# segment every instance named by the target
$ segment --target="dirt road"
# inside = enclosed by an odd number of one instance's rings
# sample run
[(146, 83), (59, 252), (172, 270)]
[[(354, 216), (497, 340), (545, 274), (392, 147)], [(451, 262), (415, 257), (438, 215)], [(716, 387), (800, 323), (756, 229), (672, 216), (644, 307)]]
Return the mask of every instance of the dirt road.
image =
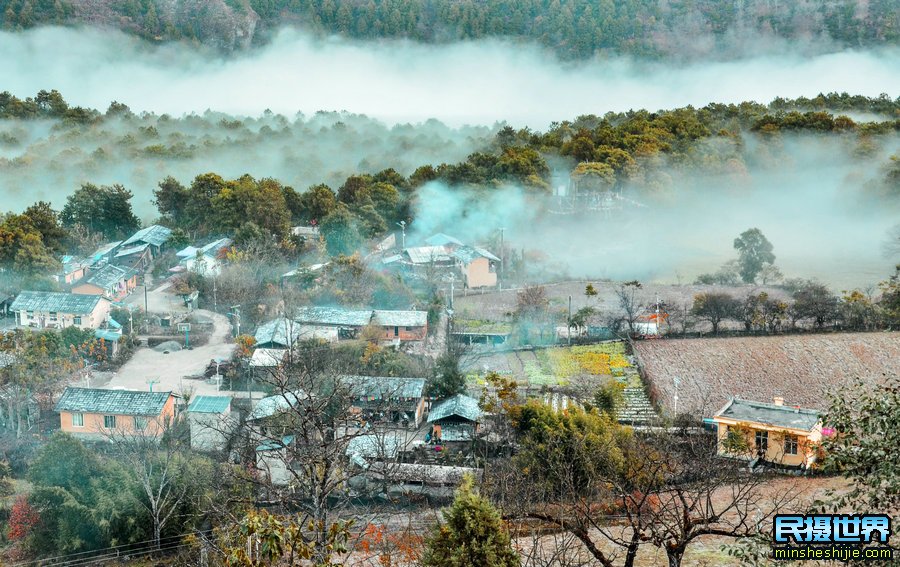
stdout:
[(231, 324), (225, 316), (205, 310), (196, 310), (195, 314), (211, 319), (214, 327), (207, 344), (188, 350), (183, 350), (164, 354), (153, 349), (144, 347), (137, 350), (131, 360), (119, 369), (114, 378), (101, 387), (108, 388), (121, 388), (137, 390), (148, 390), (150, 380), (157, 381), (152, 388), (156, 391), (172, 391), (177, 393), (191, 391), (197, 394), (230, 394), (224, 390), (220, 392), (215, 384), (207, 384), (203, 379), (186, 379), (187, 376), (202, 375), (210, 360), (223, 359), (230, 359), (235, 348), (231, 338)]

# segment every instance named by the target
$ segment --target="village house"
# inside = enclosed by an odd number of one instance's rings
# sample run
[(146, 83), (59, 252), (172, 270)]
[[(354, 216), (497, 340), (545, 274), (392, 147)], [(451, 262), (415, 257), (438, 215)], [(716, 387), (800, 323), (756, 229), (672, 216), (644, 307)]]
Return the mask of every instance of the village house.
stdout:
[(92, 254), (87, 257), (86, 261), (91, 267), (103, 265), (112, 261), (119, 249), (123, 241), (116, 241), (101, 245)]
[(138, 231), (129, 238), (122, 242), (121, 247), (124, 249), (141, 247), (145, 245), (149, 248), (151, 259), (157, 257), (172, 235), (171, 229), (158, 225), (152, 225)]
[(271, 379), (274, 373), (278, 373), (285, 363), (287, 358), (288, 350), (281, 348), (256, 348), (253, 353), (249, 362), (249, 368), (255, 380), (262, 380)]
[(87, 272), (90, 263), (86, 260), (69, 255), (66, 255), (61, 258), (62, 269), (54, 276), (57, 282), (64, 285), (69, 285), (83, 278)]
[(329, 342), (338, 342), (339, 326), (319, 326), (300, 323), (294, 320), (283, 317), (262, 324), (254, 334), (257, 347), (265, 348), (286, 349), (291, 348), (300, 341), (314, 339)]
[(426, 245), (405, 248), (398, 254), (383, 258), (380, 262), (387, 268), (396, 268), (405, 269), (419, 278), (434, 279), (443, 274), (453, 273), (461, 278), (463, 286), (470, 289), (493, 287), (498, 285), (497, 272), (501, 259), (483, 248), (465, 244), (458, 239), (443, 233), (438, 233), (424, 240)]
[(434, 405), (430, 411), (427, 422), (432, 424), (431, 438), (435, 443), (444, 442), (472, 441), (477, 433), (482, 415), (478, 400), (463, 394), (457, 394)]
[(118, 249), (113, 256), (112, 263), (129, 268), (138, 272), (144, 272), (151, 263), (153, 258), (150, 245), (146, 243), (142, 243), (129, 246), (124, 246)]
[(190, 443), (192, 449), (204, 451), (221, 451), (226, 448), (229, 440), (237, 425), (237, 421), (232, 414), (231, 408), (232, 398), (228, 396), (197, 395), (193, 397), (187, 409), (187, 418), (190, 430)]
[(23, 326), (60, 329), (72, 326), (84, 329), (98, 329), (108, 319), (110, 308), (110, 301), (98, 295), (84, 295), (56, 292), (22, 291), (9, 308), (15, 313), (17, 324)]
[(112, 359), (118, 355), (120, 347), (120, 340), (123, 335), (122, 330), (122, 326), (110, 317), (102, 327), (94, 331), (94, 338), (102, 341), (107, 350), (108, 356)]
[(354, 310), (337, 307), (320, 307), (308, 306), (297, 308), (293, 314), (293, 320), (301, 326), (301, 330), (305, 326), (320, 328), (326, 328), (336, 331), (339, 339), (349, 339), (356, 338), (361, 330), (370, 323), (373, 315), (372, 310)]
[(108, 439), (114, 441), (117, 436), (139, 435), (159, 438), (175, 419), (175, 396), (170, 392), (157, 392), (88, 388), (67, 387), (54, 409), (60, 413), (61, 431), (81, 437), (98, 440)]
[(289, 454), (296, 440), (291, 424), (294, 420), (291, 414), (298, 411), (308, 396), (303, 390), (291, 391), (260, 399), (254, 406), (246, 420), (251, 440), (255, 443), (256, 467), (265, 474), (274, 485), (281, 486), (288, 484), (294, 476), (287, 467), (290, 461)]
[(424, 396), (425, 380), (421, 378), (346, 375), (339, 379), (348, 387), (353, 399), (352, 404), (366, 422), (378, 425), (401, 425), (405, 427), (418, 428), (425, 416), (425, 400)]
[(413, 341), (423, 341), (427, 336), (427, 312), (411, 310), (375, 310), (371, 321), (382, 329), (382, 340)]
[(497, 256), (482, 248), (470, 246), (462, 246), (453, 250), (451, 254), (456, 261), (457, 266), (462, 275), (464, 287), (471, 289), (497, 286), (497, 270), (500, 260)]
[(427, 335), (427, 312), (411, 310), (355, 310), (336, 307), (320, 307), (308, 306), (295, 309), (291, 318), (283, 317), (265, 323), (258, 328), (255, 335), (257, 345), (266, 348), (292, 348), (298, 341), (315, 339), (330, 342), (358, 338), (362, 330), (371, 324), (380, 328), (380, 339), (387, 341), (423, 341)]
[(230, 238), (221, 238), (201, 247), (189, 246), (177, 252), (176, 256), (180, 259), (178, 264), (188, 271), (194, 272), (203, 275), (219, 275), (223, 264), (221, 257), (223, 251), (228, 249), (234, 242)]
[(824, 435), (819, 411), (784, 405), (783, 398), (775, 397), (773, 404), (732, 398), (712, 419), (718, 429), (718, 453), (723, 456), (746, 459), (757, 462), (761, 461), (789, 467), (807, 469), (813, 467), (820, 455), (819, 445)]
[(108, 264), (95, 271), (91, 271), (86, 278), (74, 285), (71, 290), (73, 294), (92, 295), (100, 295), (111, 301), (120, 301), (132, 292), (137, 285), (137, 274), (132, 270)]

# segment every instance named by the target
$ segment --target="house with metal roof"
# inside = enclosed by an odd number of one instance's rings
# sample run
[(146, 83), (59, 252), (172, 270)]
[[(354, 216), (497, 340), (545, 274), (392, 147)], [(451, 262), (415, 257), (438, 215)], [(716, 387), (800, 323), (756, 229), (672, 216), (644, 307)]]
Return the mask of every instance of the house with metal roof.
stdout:
[(355, 310), (338, 307), (329, 307), (308, 306), (297, 308), (293, 314), (293, 319), (298, 322), (313, 325), (343, 327), (355, 327), (360, 328), (368, 325), (372, 317), (372, 311), (367, 309), (365, 310)]
[(153, 258), (151, 245), (146, 243), (141, 243), (118, 249), (110, 262), (141, 272), (146, 270)]
[(474, 438), (482, 417), (482, 412), (477, 399), (463, 394), (457, 394), (434, 405), (430, 411), (427, 422), (432, 424), (432, 439), (436, 442), (472, 441)]
[(262, 348), (277, 349), (291, 348), (299, 342), (305, 340), (322, 340), (328, 342), (337, 342), (339, 337), (339, 328), (335, 326), (324, 326), (305, 324), (284, 317), (280, 317), (274, 320), (265, 323), (258, 327), (254, 335), (257, 346)]
[(101, 245), (90, 255), (86, 259), (86, 260), (90, 266), (94, 266), (110, 262), (114, 257), (122, 243), (122, 241), (117, 241), (113, 242), (107, 243)]
[(15, 313), (17, 325), (41, 328), (62, 328), (74, 326), (84, 329), (98, 329), (109, 317), (110, 301), (98, 295), (83, 295), (58, 292), (22, 291), (9, 307)]
[(87, 295), (100, 295), (112, 301), (120, 301), (133, 291), (137, 284), (137, 273), (133, 270), (113, 265), (107, 264), (96, 270), (90, 271), (87, 276), (73, 286), (71, 293)]
[(382, 340), (417, 341), (426, 340), (428, 329), (427, 312), (412, 310), (374, 310), (372, 319), (374, 323), (382, 328)]
[(493, 287), (497, 285), (497, 270), (501, 259), (485, 249), (473, 246), (462, 246), (454, 249), (451, 253), (462, 275), (464, 285), (471, 289), (487, 287)]
[(172, 230), (160, 225), (152, 225), (136, 232), (122, 243), (123, 248), (142, 244), (146, 244), (153, 247), (153, 254), (156, 255), (172, 236)]
[(408, 263), (419, 266), (443, 266), (447, 267), (452, 266), (453, 261), (448, 250), (443, 246), (421, 246), (417, 247), (409, 247), (403, 250), (403, 254)]
[(347, 388), (353, 400), (353, 405), (359, 412), (365, 421), (377, 424), (400, 424), (416, 429), (425, 417), (425, 400), (424, 396), (425, 380), (421, 378), (345, 375), (338, 378), (339, 382)]
[(160, 437), (174, 420), (175, 414), (175, 396), (170, 392), (158, 392), (72, 387), (67, 387), (55, 407), (55, 411), (60, 412), (61, 431), (86, 438), (115, 440), (119, 436), (141, 435), (145, 436)]
[(755, 463), (764, 462), (790, 467), (809, 468), (815, 465), (820, 456), (819, 446), (823, 437), (823, 430), (820, 411), (785, 405), (783, 397), (775, 397), (772, 403), (761, 402), (732, 398), (712, 418), (718, 429), (718, 451), (720, 455), (751, 460)]
[(226, 449), (228, 442), (236, 430), (238, 421), (232, 413), (231, 408), (232, 398), (228, 396), (197, 395), (192, 398), (186, 413), (190, 431), (190, 442), (193, 449), (205, 451), (220, 451)]
[(91, 264), (88, 260), (70, 255), (64, 255), (61, 259), (61, 270), (54, 276), (58, 283), (65, 285), (71, 284), (81, 279), (85, 276), (87, 269)]
[(223, 265), (223, 261), (220, 257), (221, 252), (229, 247), (233, 244), (233, 240), (229, 238), (221, 238), (200, 247), (189, 246), (177, 252), (176, 256), (180, 258), (179, 264), (186, 270), (204, 275), (218, 275)]
[(371, 461), (393, 461), (397, 459), (401, 450), (406, 448), (407, 436), (399, 432), (379, 432), (353, 437), (348, 443), (345, 453), (352, 463), (363, 469), (368, 469)]
[(264, 420), (292, 410), (297, 408), (307, 400), (308, 396), (303, 390), (297, 390), (277, 394), (263, 398), (257, 401), (248, 417), (248, 421), (255, 421)]

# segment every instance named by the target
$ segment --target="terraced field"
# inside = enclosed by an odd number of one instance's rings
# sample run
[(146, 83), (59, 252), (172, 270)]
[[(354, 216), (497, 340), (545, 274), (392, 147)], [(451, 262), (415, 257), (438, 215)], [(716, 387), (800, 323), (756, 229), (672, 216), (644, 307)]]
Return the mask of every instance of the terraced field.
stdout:
[(532, 386), (570, 386), (587, 377), (614, 377), (626, 382), (631, 378), (636, 376), (636, 370), (623, 342), (605, 342), (600, 344), (503, 352), (476, 357), (469, 361), (465, 369), (474, 381), (486, 372), (492, 371), (513, 376), (519, 381)]

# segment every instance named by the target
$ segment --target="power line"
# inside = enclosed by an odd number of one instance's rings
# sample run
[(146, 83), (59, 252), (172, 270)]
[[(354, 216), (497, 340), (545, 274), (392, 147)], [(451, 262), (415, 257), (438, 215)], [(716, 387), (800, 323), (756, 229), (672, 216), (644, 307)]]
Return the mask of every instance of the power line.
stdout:
[[(150, 539), (144, 541), (129, 543), (86, 551), (67, 554), (30, 561), (10, 564), (10, 567), (24, 567), (30, 565), (36, 565), (48, 563), (53, 564), (69, 564), (65, 562), (70, 560), (75, 561), (93, 559), (96, 557), (91, 557), (85, 558), (80, 556), (92, 554), (97, 554), (97, 556), (104, 556), (114, 552), (119, 554), (124, 548), (133, 547), (137, 547), (136, 553), (151, 546), (156, 546), (156, 539)], [(193, 531), (171, 536), (160, 538), (160, 545), (168, 545), (174, 543), (168, 540), (178, 540), (189, 535), (200, 534), (210, 534), (213, 530), (207, 530), (203, 531)]]

